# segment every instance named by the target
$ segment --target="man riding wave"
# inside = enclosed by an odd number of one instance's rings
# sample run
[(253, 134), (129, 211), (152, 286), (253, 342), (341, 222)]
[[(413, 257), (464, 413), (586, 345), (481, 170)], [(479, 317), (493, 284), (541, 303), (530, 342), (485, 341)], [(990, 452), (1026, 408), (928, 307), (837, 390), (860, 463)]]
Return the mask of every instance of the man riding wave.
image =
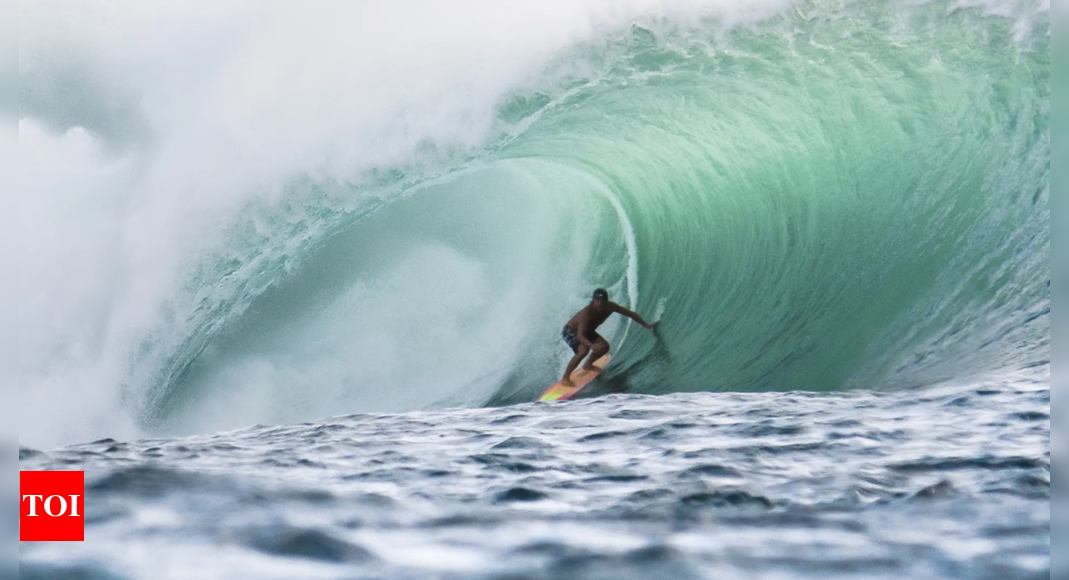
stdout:
[(636, 313), (616, 303), (609, 301), (608, 292), (602, 288), (598, 288), (593, 293), (592, 301), (569, 320), (562, 330), (562, 337), (575, 354), (568, 364), (561, 382), (562, 386), (572, 386), (570, 378), (572, 373), (588, 353), (589, 357), (583, 368), (587, 370), (596, 371), (593, 363), (610, 350), (610, 345), (603, 337), (596, 333), (596, 329), (614, 313), (619, 313), (629, 317), (648, 329), (655, 329), (660, 322), (647, 323)]

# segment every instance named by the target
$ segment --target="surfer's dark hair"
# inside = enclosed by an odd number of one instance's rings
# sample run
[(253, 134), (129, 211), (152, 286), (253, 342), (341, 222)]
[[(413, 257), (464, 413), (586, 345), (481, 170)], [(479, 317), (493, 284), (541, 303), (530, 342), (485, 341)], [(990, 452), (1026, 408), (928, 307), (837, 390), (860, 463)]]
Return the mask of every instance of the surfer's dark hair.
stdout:
[(608, 292), (603, 288), (597, 288), (593, 293), (593, 300), (601, 299), (607, 301), (608, 301)]

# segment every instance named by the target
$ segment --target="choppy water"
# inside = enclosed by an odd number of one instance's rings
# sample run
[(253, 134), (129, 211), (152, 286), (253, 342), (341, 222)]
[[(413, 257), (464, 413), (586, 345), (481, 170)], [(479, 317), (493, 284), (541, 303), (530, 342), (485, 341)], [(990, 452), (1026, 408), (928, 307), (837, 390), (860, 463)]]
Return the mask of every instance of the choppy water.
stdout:
[(47, 578), (76, 570), (94, 578), (711, 578), (1048, 578), (1050, 569), (1050, 380), (1040, 377), (893, 392), (612, 395), (557, 404), (527, 404), (501, 408), (441, 410), (395, 415), (354, 415), (301, 425), (251, 428), (205, 436), (123, 442), (107, 440), (45, 452), (20, 449), (20, 469), (84, 469), (87, 473), (85, 543), (23, 543), (20, 548), (21, 578)]

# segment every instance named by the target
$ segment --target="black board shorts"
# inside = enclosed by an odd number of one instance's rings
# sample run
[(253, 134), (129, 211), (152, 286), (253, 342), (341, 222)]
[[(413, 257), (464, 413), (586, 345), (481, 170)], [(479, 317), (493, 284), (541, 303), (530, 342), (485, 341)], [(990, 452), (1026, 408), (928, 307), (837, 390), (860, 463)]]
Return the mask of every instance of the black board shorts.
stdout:
[[(566, 343), (573, 351), (577, 353), (581, 343), (575, 330), (566, 325), (562, 328), (562, 337)], [(596, 335), (592, 336), (587, 335), (587, 339), (592, 343), (596, 342), (598, 337)]]

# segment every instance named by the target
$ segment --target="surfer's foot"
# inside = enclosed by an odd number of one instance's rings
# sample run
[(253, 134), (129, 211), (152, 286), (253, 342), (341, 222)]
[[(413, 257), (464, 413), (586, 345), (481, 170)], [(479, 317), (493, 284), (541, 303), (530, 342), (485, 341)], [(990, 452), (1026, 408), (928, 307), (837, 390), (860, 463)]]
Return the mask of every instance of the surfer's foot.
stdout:
[(601, 370), (600, 369), (592, 365), (586, 365), (582, 367), (582, 370), (593, 372), (597, 372)]
[(561, 386), (567, 387), (571, 387), (574, 386), (570, 379), (564, 379), (560, 382)]

